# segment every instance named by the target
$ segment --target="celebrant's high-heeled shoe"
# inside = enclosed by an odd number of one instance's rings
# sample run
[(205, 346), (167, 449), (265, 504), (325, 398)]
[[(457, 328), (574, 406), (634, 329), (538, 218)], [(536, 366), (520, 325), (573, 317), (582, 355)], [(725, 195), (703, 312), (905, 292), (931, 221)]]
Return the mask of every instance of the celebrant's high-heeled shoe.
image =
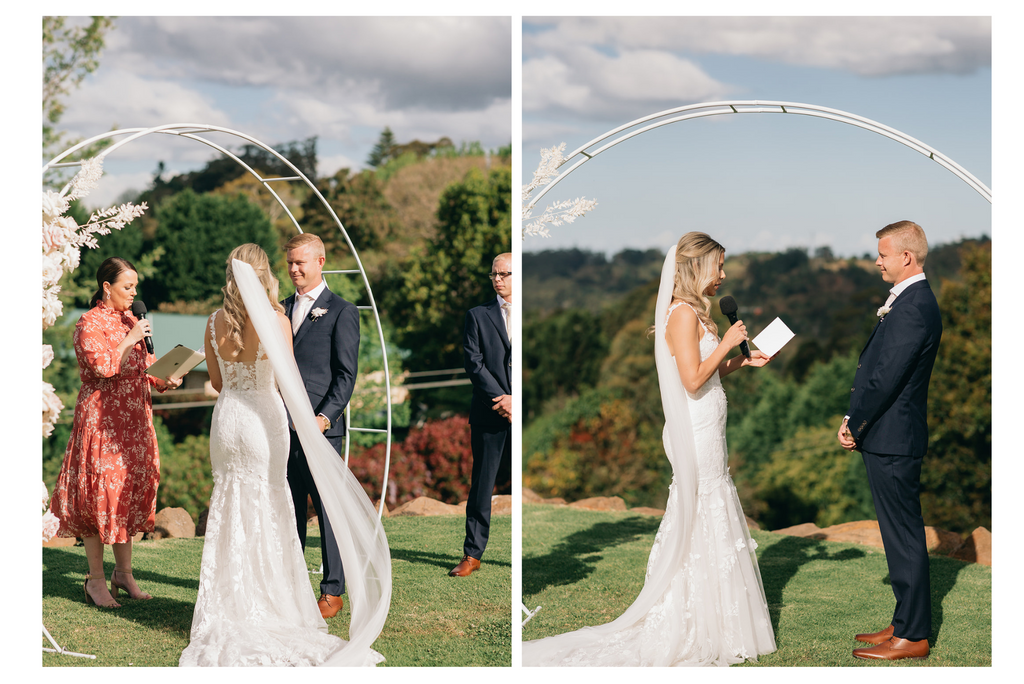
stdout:
[(88, 581), (92, 579), (105, 580), (104, 575), (95, 576), (87, 574), (85, 577), (85, 581), (83, 586), (86, 602), (89, 605), (94, 605), (100, 608), (107, 608), (112, 609), (121, 607), (113, 596), (110, 600), (103, 603), (98, 603), (88, 591)]
[(132, 572), (119, 569), (115, 567), (110, 580), (110, 587), (112, 596), (116, 599), (119, 593), (119, 589), (124, 589), (129, 598), (143, 600), (153, 599), (152, 595), (139, 590), (139, 593), (133, 595), (127, 585), (117, 582), (115, 578), (118, 574), (132, 576)]

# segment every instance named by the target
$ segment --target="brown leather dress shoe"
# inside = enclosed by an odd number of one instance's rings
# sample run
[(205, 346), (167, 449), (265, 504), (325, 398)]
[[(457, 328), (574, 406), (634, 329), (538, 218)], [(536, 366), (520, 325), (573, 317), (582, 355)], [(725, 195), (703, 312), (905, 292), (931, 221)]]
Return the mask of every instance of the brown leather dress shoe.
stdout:
[(321, 594), (318, 601), (318, 606), (320, 610), (321, 616), (325, 619), (333, 618), (343, 608), (343, 600), (340, 596), (336, 596), (325, 594)]
[(466, 555), (454, 569), (449, 572), (449, 576), (454, 577), (464, 577), (468, 576), (473, 572), (479, 569), (481, 565), (480, 560), (467, 555)]
[(894, 627), (891, 625), (879, 632), (857, 634), (854, 640), (861, 642), (874, 645), (877, 645), (889, 640), (889, 638), (893, 636)]
[(926, 659), (929, 654), (929, 647), (927, 639), (916, 641), (912, 641), (891, 636), (887, 641), (869, 648), (861, 648), (853, 650), (853, 656), (860, 659), (888, 660), (911, 659)]

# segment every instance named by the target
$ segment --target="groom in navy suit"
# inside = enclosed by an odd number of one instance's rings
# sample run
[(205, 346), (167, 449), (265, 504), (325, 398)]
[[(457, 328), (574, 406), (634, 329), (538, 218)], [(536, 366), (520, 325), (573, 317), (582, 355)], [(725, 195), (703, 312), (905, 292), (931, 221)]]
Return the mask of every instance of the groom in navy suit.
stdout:
[[(285, 246), (289, 274), (297, 292), (282, 302), (286, 314), (292, 322), (294, 356), (321, 431), (340, 454), (344, 443), (345, 428), (343, 413), (349, 402), (355, 382), (360, 334), (358, 308), (330, 291), (321, 277), (326, 255), (323, 244), (317, 236), (305, 233), (290, 239)], [(321, 595), (317, 603), (324, 619), (335, 616), (343, 605), (344, 577), (340, 554), (328, 520), (322, 508), (321, 500), (296, 433), (292, 430), (287, 476), (293, 499), (300, 543), (305, 549), (307, 497), (311, 499), (319, 521), (323, 567), (323, 578), (320, 584)]]
[(891, 624), (880, 632), (857, 634), (855, 639), (874, 646), (853, 650), (856, 658), (891, 660), (928, 657), (931, 622), (931, 604), (928, 555), (919, 495), (922, 461), (928, 446), (927, 391), (942, 331), (941, 314), (922, 270), (928, 249), (925, 233), (915, 222), (900, 221), (878, 231), (878, 260), (883, 280), (893, 284), (888, 300), (878, 312), (880, 319), (860, 356), (851, 393), (850, 407), (837, 436), (844, 449), (862, 451), (882, 539), (896, 605)]
[(465, 577), (477, 570), (488, 541), (492, 494), (499, 472), (510, 466), (512, 405), (511, 386), (512, 255), (504, 252), (493, 259), (490, 278), (497, 297), (467, 312), (464, 334), (464, 366), (474, 386), (470, 413), (471, 441), (473, 460), (471, 487), (466, 506), (466, 533), (462, 560), (448, 575), (455, 577)]

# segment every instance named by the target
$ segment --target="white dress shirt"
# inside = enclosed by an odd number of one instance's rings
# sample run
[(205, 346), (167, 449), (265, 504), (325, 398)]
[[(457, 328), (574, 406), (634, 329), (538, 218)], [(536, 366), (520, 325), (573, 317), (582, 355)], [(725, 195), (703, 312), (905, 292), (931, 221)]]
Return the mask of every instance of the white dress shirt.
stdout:
[(894, 300), (909, 286), (914, 283), (921, 281), (926, 280), (926, 275), (922, 272), (908, 278), (893, 286), (890, 290), (890, 295), (884, 306), (886, 307), (890, 307)]
[(502, 316), (510, 343), (512, 337), (511, 330), (512, 308), (512, 302), (507, 302), (499, 295), (495, 295), (501, 309)]
[(322, 280), (321, 283), (308, 292), (301, 295), (296, 292), (291, 318), (293, 334), (297, 332), (302, 323), (308, 315), (314, 302), (320, 295), (326, 287), (326, 282)]

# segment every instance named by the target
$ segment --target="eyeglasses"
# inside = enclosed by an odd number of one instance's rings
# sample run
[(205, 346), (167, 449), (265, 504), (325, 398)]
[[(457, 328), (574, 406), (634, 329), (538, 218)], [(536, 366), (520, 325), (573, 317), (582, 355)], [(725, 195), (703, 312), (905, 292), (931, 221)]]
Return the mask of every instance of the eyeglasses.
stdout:
[(492, 272), (488, 274), (489, 279), (494, 280), (503, 279), (501, 280), (508, 279), (512, 274), (512, 272)]

